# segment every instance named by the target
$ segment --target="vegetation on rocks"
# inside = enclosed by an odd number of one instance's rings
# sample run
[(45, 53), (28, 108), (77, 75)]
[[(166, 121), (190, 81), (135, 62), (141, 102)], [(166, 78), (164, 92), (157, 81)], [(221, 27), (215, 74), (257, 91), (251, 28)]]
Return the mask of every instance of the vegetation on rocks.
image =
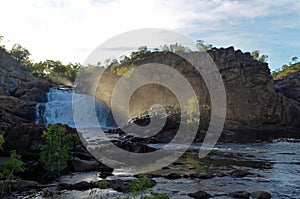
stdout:
[[(12, 150), (10, 156), (11, 157), (7, 160), (1, 165), (0, 166), (0, 196), (3, 196), (8, 194), (11, 192), (11, 188), (9, 183), (12, 179), (13, 180), (21, 179), (15, 175), (18, 172), (20, 172), (24, 170), (23, 166), (23, 162), (21, 160), (21, 156), (14, 150)], [(3, 134), (0, 134), (0, 148), (1, 148), (5, 141), (3, 137)]]
[(40, 161), (44, 168), (48, 173), (47, 174), (54, 177), (59, 176), (62, 171), (66, 168), (67, 168), (67, 163), (69, 159), (69, 151), (74, 145), (74, 135), (70, 134), (68, 134), (65, 128), (57, 125), (49, 125), (47, 131), (44, 131), (43, 136), (46, 140), (46, 141), (45, 145), (41, 147), (41, 156)]
[(6, 49), (5, 45), (1, 45), (1, 41), (4, 39), (0, 35), (0, 68), (4, 68), (8, 69), (13, 65), (33, 73), (36, 76), (47, 78), (55, 83), (62, 84), (70, 86), (72, 85), (76, 77), (77, 72), (80, 70), (81, 66), (79, 63), (71, 64), (73, 63), (65, 64), (61, 63), (60, 61), (48, 60), (43, 61), (35, 63), (30, 58), (30, 51), (18, 44), (13, 45), (12, 49)]
[(300, 62), (297, 62), (298, 57), (293, 57), (291, 62), (287, 65), (288, 64), (283, 65), (281, 69), (277, 69), (277, 70), (272, 72), (272, 75), (273, 79), (277, 80), (282, 79), (283, 79), (289, 75), (294, 73), (298, 71), (300, 71)]

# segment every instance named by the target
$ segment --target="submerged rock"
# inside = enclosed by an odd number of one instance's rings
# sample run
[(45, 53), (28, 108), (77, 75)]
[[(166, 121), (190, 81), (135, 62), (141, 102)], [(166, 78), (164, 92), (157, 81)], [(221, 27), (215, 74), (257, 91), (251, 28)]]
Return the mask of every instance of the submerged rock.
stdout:
[(192, 178), (206, 179), (210, 179), (216, 177), (212, 174), (198, 173), (193, 173), (189, 175), (191, 179)]
[(251, 196), (250, 195), (247, 191), (234, 191), (236, 192), (232, 192), (228, 194), (230, 197), (243, 199), (247, 199)]
[(210, 194), (204, 191), (200, 191), (202, 190), (198, 191), (197, 192), (188, 194), (189, 197), (196, 199), (207, 199), (213, 196), (210, 195)]
[(167, 175), (166, 174), (165, 178), (171, 180), (178, 179), (182, 178), (182, 176), (178, 174), (174, 173), (172, 173)]
[(270, 199), (272, 198), (271, 194), (265, 191), (257, 191), (253, 192), (250, 194), (252, 198), (253, 197), (255, 199)]
[(234, 170), (230, 171), (230, 174), (231, 176), (240, 178), (245, 177), (251, 173), (245, 170), (235, 169), (237, 170)]

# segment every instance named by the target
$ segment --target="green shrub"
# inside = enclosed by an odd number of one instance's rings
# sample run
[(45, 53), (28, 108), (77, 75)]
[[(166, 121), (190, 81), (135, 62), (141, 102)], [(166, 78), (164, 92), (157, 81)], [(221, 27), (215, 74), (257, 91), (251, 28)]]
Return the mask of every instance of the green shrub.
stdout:
[(150, 195), (143, 196), (145, 197), (142, 199), (169, 199), (170, 198), (167, 193), (160, 194), (156, 192), (151, 191), (150, 194)]
[(103, 189), (107, 188), (109, 184), (108, 181), (104, 180), (97, 182), (96, 185), (98, 188)]
[(147, 181), (148, 177), (146, 175), (142, 174), (141, 173), (138, 177), (138, 179), (133, 182), (130, 188), (132, 190), (130, 190), (133, 194), (137, 194), (140, 193), (144, 194), (147, 188), (149, 188), (149, 183)]
[(1, 168), (0, 179), (3, 180), (14, 180), (18, 178), (13, 174), (16, 172), (21, 172), (23, 169), (23, 162), (21, 161), (21, 157), (19, 154), (18, 155), (14, 149), (13, 151), (11, 151), (10, 159), (6, 161), (2, 166), (1, 164)]
[(4, 132), (2, 133), (0, 133), (0, 148), (2, 151), (2, 147), (5, 142), (4, 137)]
[(185, 111), (188, 117), (189, 115), (190, 119), (189, 117), (186, 122), (189, 124), (194, 123), (199, 123), (200, 121), (200, 109), (198, 103), (199, 103), (199, 99), (195, 96), (194, 96), (188, 100), (188, 104), (184, 107), (185, 109)]
[(41, 147), (41, 154), (40, 161), (44, 168), (48, 173), (47, 174), (54, 177), (59, 176), (61, 171), (62, 171), (67, 167), (67, 163), (69, 159), (69, 155), (68, 151), (74, 146), (74, 141), (75, 135), (67, 134), (66, 130), (64, 127), (57, 125), (49, 125), (47, 131), (43, 131), (43, 136), (46, 140), (46, 141), (45, 145)]
[(19, 179), (19, 178), (15, 176), (15, 172), (19, 172), (23, 171), (23, 162), (21, 161), (21, 157), (19, 154), (18, 155), (14, 149), (13, 151), (11, 151), (10, 159), (5, 162), (5, 163), (1, 165), (0, 180), (2, 180), (0, 183), (0, 196), (8, 195), (11, 191), (11, 187), (9, 183), (9, 181)]
[(300, 62), (299, 62), (297, 63), (296, 63), (288, 65), (283, 65), (281, 69), (277, 69), (277, 70), (272, 72), (272, 76), (274, 80), (278, 80), (283, 79), (287, 76), (294, 73), (298, 71), (300, 71)]

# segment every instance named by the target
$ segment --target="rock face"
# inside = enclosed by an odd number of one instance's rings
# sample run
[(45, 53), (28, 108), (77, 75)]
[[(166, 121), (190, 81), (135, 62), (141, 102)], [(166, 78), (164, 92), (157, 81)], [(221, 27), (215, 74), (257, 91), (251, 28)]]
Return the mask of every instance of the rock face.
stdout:
[(292, 99), (300, 103), (300, 71), (297, 72), (289, 75), (287, 77), (281, 80), (276, 80), (275, 83), (275, 89), (280, 93), (281, 93), (288, 98)]
[[(299, 136), (300, 122), (299, 81), (299, 74), (292, 76), (281, 82), (276, 82), (276, 86), (285, 85), (275, 89), (275, 85), (267, 64), (254, 60), (250, 53), (243, 53), (239, 50), (235, 51), (233, 47), (219, 49), (213, 48), (208, 53), (218, 68), (223, 80), (226, 92), (227, 102), (227, 106), (225, 127), (222, 137), (224, 141), (232, 141), (237, 138), (247, 140), (257, 137), (257, 139), (268, 139), (268, 137), (285, 136)], [(200, 97), (200, 105), (205, 104), (210, 104), (210, 99), (209, 92), (202, 78), (196, 69), (188, 62), (181, 57), (167, 52), (154, 52), (152, 55), (139, 62), (139, 64), (154, 63), (158, 63), (166, 65), (176, 69), (188, 80), (194, 89), (196, 94)], [(148, 84), (145, 86), (141, 87), (134, 92), (130, 99), (129, 111), (132, 116), (136, 116), (148, 110), (153, 104), (173, 105), (177, 102), (176, 98), (170, 90), (162, 86), (155, 84)], [(97, 98), (103, 101), (110, 107), (111, 95), (116, 83), (121, 78), (106, 70), (100, 81), (97, 88), (94, 86)], [(93, 78), (86, 78), (82, 91), (80, 83), (78, 89), (83, 92), (93, 94), (85, 88), (92, 88)], [(193, 52), (182, 56), (187, 57), (192, 56), (202, 58), (204, 53), (198, 52)], [(205, 113), (206, 123), (202, 124), (205, 130), (209, 121), (210, 113)], [(158, 84), (163, 80), (157, 79)], [(119, 110), (120, 114), (122, 115), (123, 110)], [(292, 91), (288, 89), (292, 87)], [(96, 77), (98, 75), (92, 74)]]
[(222, 75), (225, 86), (227, 97), (227, 111), (225, 128), (232, 130), (252, 133), (250, 131), (270, 132), (283, 131), (292, 131), (292, 128), (300, 128), (300, 105), (289, 98), (283, 96), (277, 92), (267, 64), (259, 62), (253, 59), (249, 53), (243, 53), (240, 51), (236, 51), (232, 48), (228, 48), (226, 49), (214, 49), (209, 52), (220, 71)]
[(4, 130), (11, 125), (18, 124), (24, 122), (30, 122), (34, 121), (35, 117), (35, 104), (38, 102), (45, 102), (47, 99), (46, 93), (52, 85), (45, 79), (33, 76), (31, 72), (20, 66), (20, 65), (16, 60), (11, 57), (11, 55), (1, 49), (0, 50), (0, 114), (0, 129)]

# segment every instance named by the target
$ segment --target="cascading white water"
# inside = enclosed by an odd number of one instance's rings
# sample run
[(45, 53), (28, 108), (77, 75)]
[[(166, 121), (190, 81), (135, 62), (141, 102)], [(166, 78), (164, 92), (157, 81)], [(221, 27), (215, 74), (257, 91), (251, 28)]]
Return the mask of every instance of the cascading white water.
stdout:
[[(76, 127), (73, 118), (73, 111), (72, 106), (74, 95), (78, 105), (79, 103), (80, 113), (76, 117), (80, 117), (84, 122), (84, 126), (81, 126), (81, 128), (92, 128), (99, 127), (98, 124), (102, 127), (106, 127), (106, 122), (109, 110), (103, 103), (96, 100), (90, 96), (82, 94), (73, 93), (73, 89), (65, 89), (51, 88), (47, 95), (48, 101), (45, 103), (41, 103), (36, 106), (36, 122), (44, 124), (51, 124), (60, 123), (69, 125), (71, 127)], [(88, 122), (93, 120), (94, 116), (91, 114), (90, 110), (95, 107), (95, 110), (97, 118), (97, 124), (94, 122)]]

